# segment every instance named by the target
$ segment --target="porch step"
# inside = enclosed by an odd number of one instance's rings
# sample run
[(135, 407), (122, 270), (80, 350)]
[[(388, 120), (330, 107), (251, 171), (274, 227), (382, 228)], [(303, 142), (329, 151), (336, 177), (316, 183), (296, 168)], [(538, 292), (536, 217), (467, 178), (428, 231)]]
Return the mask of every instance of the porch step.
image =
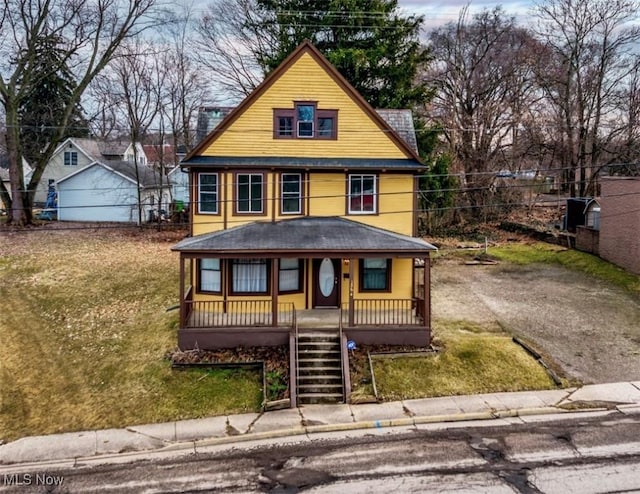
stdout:
[(331, 331), (314, 329), (309, 329), (303, 332), (299, 333), (297, 342), (298, 348), (298, 400), (300, 404), (335, 403), (343, 401), (343, 382), (341, 352), (339, 334), (335, 329)]
[(343, 394), (341, 393), (298, 393), (298, 399), (301, 404), (334, 404), (339, 403), (344, 401)]

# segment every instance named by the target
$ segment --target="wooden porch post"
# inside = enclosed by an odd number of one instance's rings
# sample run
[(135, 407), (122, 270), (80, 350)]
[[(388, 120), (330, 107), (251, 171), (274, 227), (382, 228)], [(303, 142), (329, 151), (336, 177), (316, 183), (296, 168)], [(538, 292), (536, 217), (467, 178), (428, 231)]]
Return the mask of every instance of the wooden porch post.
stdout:
[(186, 325), (186, 312), (185, 289), (185, 261), (184, 254), (180, 253), (180, 257), (179, 280), (179, 296), (180, 304), (179, 313), (180, 325), (179, 329), (183, 329)]
[(355, 323), (354, 304), (354, 265), (355, 259), (351, 258), (349, 260), (349, 300), (348, 315), (349, 327), (354, 327)]
[(423, 276), (424, 282), (424, 324), (426, 328), (430, 329), (431, 325), (431, 301), (430, 278), (430, 258), (428, 254), (424, 259), (424, 272)]
[(273, 258), (271, 264), (271, 280), (272, 302), (272, 326), (274, 327), (278, 326), (278, 302), (279, 280), (279, 258)]

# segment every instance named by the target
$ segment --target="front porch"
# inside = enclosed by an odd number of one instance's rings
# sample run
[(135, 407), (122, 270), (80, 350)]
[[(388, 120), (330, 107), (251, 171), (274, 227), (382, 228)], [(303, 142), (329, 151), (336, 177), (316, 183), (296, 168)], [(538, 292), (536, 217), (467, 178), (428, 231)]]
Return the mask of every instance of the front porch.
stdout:
[(430, 325), (424, 314), (425, 301), (421, 298), (407, 299), (356, 299), (337, 308), (306, 309), (296, 310), (293, 303), (279, 302), (274, 305), (273, 300), (199, 301), (185, 301), (185, 319), (181, 322), (178, 336), (180, 348), (219, 348), (241, 346), (262, 346), (287, 344), (290, 335), (305, 329), (329, 329), (342, 330), (346, 336), (360, 344), (427, 345), (430, 340)]
[(256, 222), (183, 240), (173, 249), (180, 252), (180, 311), (179, 348), (213, 348), (286, 344), (299, 328), (340, 330), (350, 339), (362, 344), (427, 345), (430, 341), (430, 252), (436, 248), (421, 240), (337, 217), (304, 217), (272, 222)]

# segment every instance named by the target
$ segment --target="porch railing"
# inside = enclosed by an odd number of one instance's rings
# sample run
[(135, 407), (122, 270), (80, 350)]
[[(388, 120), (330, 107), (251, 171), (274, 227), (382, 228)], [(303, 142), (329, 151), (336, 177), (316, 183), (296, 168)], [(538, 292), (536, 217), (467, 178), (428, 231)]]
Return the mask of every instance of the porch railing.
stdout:
[[(353, 322), (354, 326), (418, 326), (422, 325), (423, 318), (419, 308), (420, 303), (416, 304), (416, 299), (362, 299), (353, 301)], [(349, 325), (349, 304), (343, 304), (341, 312), (342, 316), (342, 320), (345, 325)]]
[[(184, 327), (191, 328), (240, 327), (268, 327), (274, 325), (272, 300), (208, 301), (193, 301), (185, 300), (186, 312), (188, 316)], [(275, 326), (293, 328), (295, 324), (295, 309), (293, 303), (285, 302), (278, 302), (277, 307), (277, 318)]]

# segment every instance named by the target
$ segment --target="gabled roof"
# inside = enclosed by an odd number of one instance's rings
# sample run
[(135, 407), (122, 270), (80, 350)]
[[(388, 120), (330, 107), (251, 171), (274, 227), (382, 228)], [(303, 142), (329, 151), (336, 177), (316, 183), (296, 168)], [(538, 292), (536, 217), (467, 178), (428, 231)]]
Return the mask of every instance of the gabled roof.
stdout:
[(400, 137), (396, 132), (371, 106), (359, 93), (320, 52), (310, 41), (305, 40), (275, 69), (269, 74), (257, 88), (223, 119), (221, 123), (208, 134), (184, 159), (182, 163), (189, 164), (191, 159), (201, 154), (221, 135), (249, 108), (297, 61), (305, 54), (310, 55), (329, 75), (338, 85), (364, 112), (381, 130), (387, 134), (394, 143), (416, 162), (421, 163), (420, 158), (415, 150)]
[(72, 137), (66, 139), (59, 145), (54, 154), (56, 154), (66, 147), (68, 143), (72, 143), (77, 148), (85, 154), (90, 160), (99, 161), (104, 156), (123, 156), (127, 149), (130, 145), (130, 141), (104, 141), (92, 138), (86, 138)]
[(265, 255), (265, 253), (286, 253), (290, 255), (309, 255), (315, 253), (345, 253), (374, 256), (384, 254), (392, 254), (398, 257), (420, 257), (437, 248), (422, 240), (339, 217), (302, 217), (272, 222), (255, 222), (220, 231), (200, 235), (183, 240), (171, 249), (182, 252), (213, 252), (217, 254), (252, 255)]
[[(108, 161), (108, 164), (98, 161), (94, 162), (58, 180), (58, 184), (82, 173), (95, 166), (99, 166), (118, 175), (135, 184), (138, 183), (136, 177), (136, 167), (138, 171), (140, 184), (144, 188), (154, 188), (159, 187), (160, 181), (160, 175), (155, 171), (149, 167), (142, 165), (138, 165), (125, 161)], [(162, 183), (164, 187), (169, 187), (168, 179), (163, 179)]]

